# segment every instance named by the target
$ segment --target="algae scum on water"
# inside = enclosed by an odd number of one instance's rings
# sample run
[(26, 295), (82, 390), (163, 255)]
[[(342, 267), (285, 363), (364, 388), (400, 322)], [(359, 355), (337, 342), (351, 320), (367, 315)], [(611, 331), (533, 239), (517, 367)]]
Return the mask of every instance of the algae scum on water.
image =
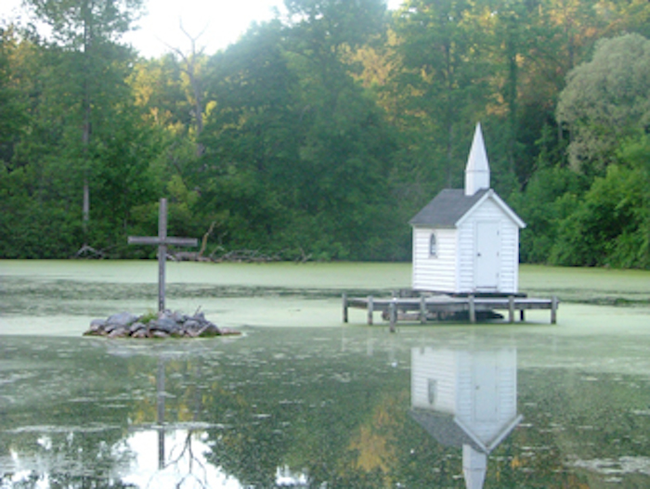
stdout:
[[(365, 326), (365, 314), (351, 315), (351, 324), (342, 326), (340, 294), (408, 288), (409, 264), (226, 265), (169, 264), (169, 301), (171, 310), (200, 311), (218, 327), (240, 328), (244, 335), (196, 340), (134, 341), (81, 336), (94, 317), (109, 317), (117, 311), (149, 311), (156, 302), (155, 263), (61, 262), (0, 262), (0, 487), (311, 487), (464, 487), (468, 463), (483, 471), (484, 487), (647, 487), (650, 483), (650, 411), (650, 309), (638, 300), (632, 308), (564, 300), (558, 326), (548, 325), (548, 313), (528, 314), (526, 324), (400, 324), (393, 335), (385, 324)], [(522, 289), (548, 295), (557, 285), (592, 295), (621, 297), (650, 295), (650, 274), (522, 267)]]
[[(650, 481), (647, 432), (650, 428), (650, 367), (635, 373), (627, 362), (642, 362), (641, 350), (650, 346), (637, 338), (623, 341), (604, 363), (602, 352), (612, 348), (610, 338), (576, 341), (544, 341), (531, 334), (513, 338), (506, 330), (490, 334), (447, 328), (433, 333), (415, 329), (390, 335), (384, 329), (358, 328), (266, 328), (249, 330), (246, 337), (188, 342), (127, 342), (88, 338), (43, 338), (38, 342), (27, 336), (5, 337), (0, 347), (3, 384), (0, 464), (3, 487), (86, 487), (90, 482), (99, 487), (120, 482), (120, 487), (192, 487), (383, 487), (397, 483), (402, 487), (460, 487), (463, 483), (463, 443), (480, 450), (462, 429), (490, 425), (507, 436), (488, 452), (484, 487), (567, 487), (617, 481), (625, 487), (642, 487)], [(484, 391), (480, 405), (471, 401), (450, 365), (455, 365), (470, 373), (470, 385), (494, 388), (497, 397), (490, 399)], [(452, 404), (443, 392), (448, 385), (459, 394)], [(511, 413), (512, 419), (501, 421), (499, 413)], [(460, 436), (447, 436), (452, 425)], [(487, 403), (497, 411), (483, 410)], [(454, 416), (465, 422), (454, 425)]]

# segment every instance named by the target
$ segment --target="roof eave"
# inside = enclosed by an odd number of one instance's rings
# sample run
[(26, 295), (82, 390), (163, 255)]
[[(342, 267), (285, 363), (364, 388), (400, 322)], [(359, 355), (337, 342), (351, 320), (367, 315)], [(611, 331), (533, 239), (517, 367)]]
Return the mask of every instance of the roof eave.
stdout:
[(455, 227), (459, 227), (473, 212), (489, 198), (493, 198), (497, 204), (519, 228), (525, 228), (526, 226), (525, 222), (503, 201), (493, 189), (489, 189), (459, 220), (455, 223)]
[(413, 228), (417, 228), (440, 229), (457, 229), (457, 225), (455, 224), (437, 224), (417, 223), (409, 222), (409, 223)]

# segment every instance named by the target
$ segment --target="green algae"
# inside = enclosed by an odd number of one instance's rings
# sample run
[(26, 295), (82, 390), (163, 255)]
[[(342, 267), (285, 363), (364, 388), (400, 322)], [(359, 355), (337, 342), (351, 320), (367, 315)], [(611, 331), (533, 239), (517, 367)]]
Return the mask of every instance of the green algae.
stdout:
[(579, 268), (553, 267), (522, 265), (520, 269), (520, 289), (532, 295), (556, 295), (564, 302), (574, 302), (601, 305), (628, 306), (636, 305), (645, 306), (650, 305), (650, 271), (605, 269), (606, 268)]
[(366, 327), (366, 311), (350, 310), (350, 324), (342, 325), (340, 294), (381, 295), (410, 286), (410, 264), (334, 263), (286, 264), (168, 264), (168, 307), (191, 313), (199, 309), (215, 324), (244, 330), (243, 337), (140, 344), (80, 337), (92, 319), (124, 310), (142, 313), (156, 307), (156, 262), (0, 261), (0, 487), (204, 487), (458, 487), (462, 482), (461, 451), (437, 442), (411, 419), (411, 350), (425, 347), (459, 352), (517, 350), (517, 410), (525, 419), (490, 456), (485, 487), (554, 487), (613, 484), (639, 488), (650, 484), (647, 433), (650, 429), (650, 363), (647, 352), (650, 347), (650, 276), (649, 272), (521, 266), (520, 288), (532, 295), (561, 297), (558, 325), (549, 325), (549, 311), (528, 311), (525, 323), (446, 324), (399, 324), (395, 335), (382, 326)]
[[(389, 295), (391, 291), (410, 287), (410, 263), (308, 263), (234, 264), (168, 263), (167, 303), (169, 308), (189, 313), (200, 309), (214, 322), (225, 327), (266, 326), (320, 327), (341, 325), (341, 294), (360, 295)], [(22, 261), (0, 260), (0, 334), (77, 335), (86, 330), (91, 320), (124, 310), (140, 314), (155, 308), (157, 293), (155, 261)], [(521, 266), (520, 289), (534, 296), (549, 297), (556, 294), (561, 300), (559, 319), (562, 327), (585, 333), (615, 326), (620, 331), (642, 327), (650, 307), (650, 272), (529, 266)], [(539, 324), (548, 323), (548, 311), (532, 311), (526, 314), (528, 323)], [(365, 323), (365, 312), (350, 310), (351, 324)]]
[(251, 328), (244, 337), (196, 342), (158, 342), (146, 345), (81, 338), (10, 336), (0, 343), (1, 412), (0, 439), (0, 487), (178, 487), (316, 487), (459, 487), (462, 483), (462, 450), (437, 441), (411, 419), (412, 353), (424, 348), (467, 355), (505, 350), (517, 352), (517, 412), (524, 420), (490, 455), (485, 487), (570, 487), (580, 484), (600, 487), (609, 483), (612, 467), (622, 487), (644, 487), (650, 480), (646, 461), (649, 445), (650, 366), (645, 354), (650, 345), (647, 330), (635, 336), (543, 337), (525, 327), (516, 334), (503, 327), (400, 328), (396, 335), (382, 327), (296, 328)]

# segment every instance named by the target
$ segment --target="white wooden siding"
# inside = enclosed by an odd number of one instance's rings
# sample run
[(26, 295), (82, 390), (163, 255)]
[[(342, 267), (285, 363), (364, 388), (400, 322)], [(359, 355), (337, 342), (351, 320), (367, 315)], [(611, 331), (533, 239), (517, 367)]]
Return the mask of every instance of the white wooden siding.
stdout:
[[(435, 229), (420, 227), (413, 227), (413, 261), (412, 284), (414, 290), (445, 291), (454, 291), (456, 287), (457, 267), (457, 233), (455, 229)], [(437, 255), (432, 257), (429, 253), (430, 247), (430, 235), (436, 233)]]
[[(501, 349), (501, 350), (470, 352), (459, 352), (463, 383), (462, 388), (458, 388), (458, 409), (456, 414), (459, 420), (478, 438), (487, 446), (503, 432), (517, 415), (517, 382), (516, 349)], [(489, 389), (489, 393), (483, 392), (483, 396), (492, 398), (489, 403), (495, 411), (493, 415), (486, 416), (481, 410), (485, 408), (485, 403), (477, 403), (477, 391)]]
[(501, 249), (500, 264), (501, 268), (500, 275), (501, 279), (499, 288), (501, 292), (510, 292), (514, 293), (518, 291), (519, 245), (519, 227), (509, 219), (503, 219), (500, 226), (501, 240)]
[(499, 278), (496, 291), (507, 293), (517, 291), (518, 283), (518, 226), (493, 200), (488, 198), (466, 218), (458, 228), (459, 251), (458, 258), (458, 292), (476, 292), (476, 232), (477, 222), (494, 222), (498, 225), (500, 240), (499, 265)]
[[(495, 201), (493, 197), (488, 197), (461, 220), (459, 226), (453, 229), (443, 228), (413, 227), (413, 261), (412, 286), (414, 290), (421, 290), (458, 293), (466, 293), (477, 292), (476, 276), (477, 236), (477, 222), (492, 222), (498, 227), (500, 244), (499, 249), (499, 266), (496, 292), (515, 294), (518, 290), (519, 247), (519, 226)], [(438, 255), (434, 257), (429, 256), (430, 235), (435, 232), (436, 236)]]
[[(413, 407), (454, 415), (468, 431), (485, 445), (489, 445), (508, 428), (517, 415), (517, 356), (515, 348), (506, 348), (495, 350), (473, 351), (440, 349), (418, 347), (411, 350), (411, 403)], [(429, 400), (429, 384), (435, 382), (436, 394), (433, 404)], [(494, 411), (493, 415), (486, 416), (481, 410), (487, 400)], [(481, 400), (476, 394), (481, 390)]]
[[(411, 352), (411, 402), (414, 407), (453, 414), (456, 408), (457, 394), (457, 353), (451, 350), (437, 350), (426, 346), (426, 348), (413, 348)], [(436, 390), (434, 402), (430, 404), (429, 391), (430, 382), (435, 382)]]

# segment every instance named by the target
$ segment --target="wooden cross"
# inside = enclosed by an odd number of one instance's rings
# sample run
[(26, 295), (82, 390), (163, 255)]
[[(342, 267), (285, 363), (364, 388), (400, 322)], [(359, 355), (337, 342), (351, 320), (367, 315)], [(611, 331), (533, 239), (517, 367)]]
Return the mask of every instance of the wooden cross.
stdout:
[(128, 237), (128, 244), (158, 245), (158, 262), (159, 266), (158, 289), (158, 308), (160, 313), (165, 310), (165, 268), (168, 245), (187, 246), (197, 246), (198, 242), (196, 238), (180, 238), (167, 236), (167, 199), (161, 197), (159, 209), (159, 228), (157, 237)]

